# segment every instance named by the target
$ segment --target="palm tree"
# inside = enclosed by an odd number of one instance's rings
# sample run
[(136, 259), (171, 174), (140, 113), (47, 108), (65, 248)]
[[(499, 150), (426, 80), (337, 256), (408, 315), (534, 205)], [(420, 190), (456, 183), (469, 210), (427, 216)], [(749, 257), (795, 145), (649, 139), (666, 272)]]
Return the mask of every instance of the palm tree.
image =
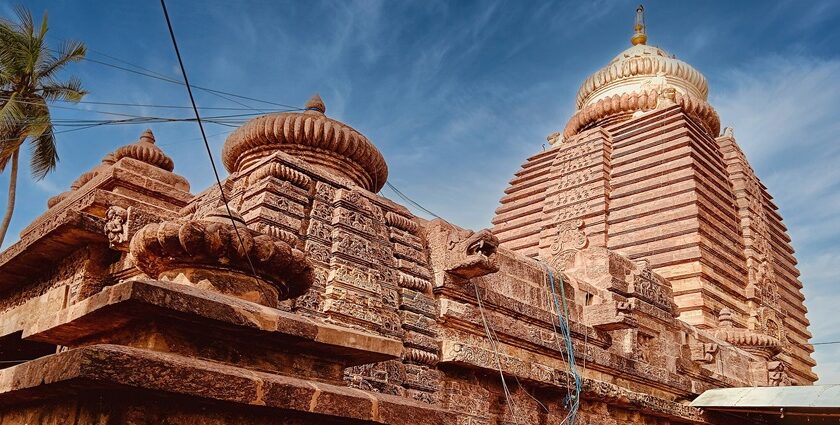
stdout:
[(14, 210), (18, 169), (18, 159), (21, 148), (28, 139), (30, 146), (32, 175), (37, 180), (43, 179), (58, 164), (58, 156), (48, 102), (55, 101), (67, 101), (78, 102), (86, 94), (77, 78), (59, 81), (56, 74), (68, 64), (83, 59), (86, 52), (84, 44), (77, 42), (66, 42), (57, 50), (49, 49), (44, 39), (48, 29), (46, 12), (43, 17), (40, 27), (36, 27), (31, 12), (19, 6), (16, 10), (19, 23), (0, 18), (0, 174), (11, 161), (11, 172), (7, 208), (0, 227), (0, 245), (4, 240)]

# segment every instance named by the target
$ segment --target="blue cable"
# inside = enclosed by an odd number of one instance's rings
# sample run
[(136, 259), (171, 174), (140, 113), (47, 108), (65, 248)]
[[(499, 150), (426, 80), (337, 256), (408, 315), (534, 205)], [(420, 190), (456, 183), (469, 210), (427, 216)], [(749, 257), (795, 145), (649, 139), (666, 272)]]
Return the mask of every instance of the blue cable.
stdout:
[(580, 393), (582, 389), (582, 383), (580, 375), (577, 372), (575, 361), (573, 343), (569, 325), (567, 319), (569, 316), (562, 275), (559, 276), (561, 292), (562, 308), (558, 300), (553, 271), (544, 263), (542, 263), (545, 270), (548, 275), (554, 304), (556, 309), (561, 332), (563, 336), (568, 359), (569, 368), (575, 382), (574, 400), (566, 400), (567, 406), (569, 406), (569, 424), (573, 425), (579, 404)]

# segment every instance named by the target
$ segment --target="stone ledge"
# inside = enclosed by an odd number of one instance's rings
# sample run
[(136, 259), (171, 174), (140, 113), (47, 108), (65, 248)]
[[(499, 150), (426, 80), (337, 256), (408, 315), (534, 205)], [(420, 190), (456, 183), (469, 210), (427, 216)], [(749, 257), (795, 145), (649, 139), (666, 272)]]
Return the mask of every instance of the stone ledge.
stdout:
[[(455, 365), (462, 367), (498, 372), (500, 364), (504, 374), (544, 388), (566, 389), (573, 380), (566, 369), (560, 369), (528, 359), (524, 360), (519, 357), (494, 352), (487, 349), (458, 342), (443, 340), (441, 363)], [(678, 420), (682, 423), (706, 423), (702, 410), (653, 395), (636, 391), (611, 383), (589, 378), (582, 378), (582, 387), (581, 398), (600, 401), (627, 407), (655, 416)]]
[(205, 327), (225, 331), (240, 338), (274, 344), (277, 348), (317, 354), (323, 353), (347, 365), (362, 364), (399, 358), (404, 347), (400, 341), (323, 323), (297, 315), (180, 283), (149, 280), (130, 280), (106, 288), (97, 294), (28, 325), (22, 332), (25, 339), (63, 345), (71, 345), (101, 333), (120, 329), (133, 320), (149, 321), (155, 318), (188, 324), (192, 327)]
[(456, 424), (456, 414), (426, 404), (401, 397), (363, 391), (356, 389), (239, 368), (209, 361), (193, 359), (177, 355), (115, 345), (92, 345), (38, 359), (0, 371), (0, 405), (9, 405), (71, 394), (78, 390), (88, 392), (124, 389), (171, 393), (249, 406), (341, 417), (349, 419), (396, 425), (415, 423), (421, 417), (424, 424)]
[(6, 291), (37, 276), (46, 271), (44, 266), (54, 264), (56, 258), (60, 258), (85, 245), (100, 242), (107, 244), (107, 238), (104, 232), (104, 219), (82, 212), (71, 210), (66, 210), (45, 220), (36, 221), (39, 225), (33, 228), (18, 241), (0, 254), (0, 289)]

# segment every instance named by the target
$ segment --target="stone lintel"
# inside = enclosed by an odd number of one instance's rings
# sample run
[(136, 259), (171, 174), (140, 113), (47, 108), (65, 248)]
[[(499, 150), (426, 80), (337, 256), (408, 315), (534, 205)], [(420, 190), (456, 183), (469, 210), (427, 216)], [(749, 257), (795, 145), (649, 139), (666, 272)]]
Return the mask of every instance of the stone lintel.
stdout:
[(245, 369), (209, 361), (130, 347), (101, 344), (74, 349), (38, 359), (0, 371), (0, 405), (9, 406), (25, 402), (31, 403), (56, 397), (71, 396), (82, 391), (87, 394), (97, 393), (106, 399), (117, 396), (115, 390), (127, 390), (131, 394), (137, 392), (170, 393), (207, 401), (233, 403), (232, 409), (266, 408), (312, 414), (310, 423), (321, 423), (318, 418), (341, 417), (349, 423), (360, 421), (396, 425), (414, 423), (420, 417), (424, 424), (455, 424), (456, 420), (454, 413), (406, 398)]
[(156, 319), (175, 326), (187, 326), (194, 331), (204, 329), (210, 334), (224, 334), (243, 341), (249, 341), (277, 349), (309, 354), (347, 365), (354, 365), (399, 358), (404, 347), (400, 341), (328, 324), (319, 323), (301, 316), (184, 284), (165, 281), (143, 280), (130, 280), (108, 287), (87, 299), (43, 318), (23, 330), (24, 339), (71, 346), (94, 336), (125, 329), (132, 320), (150, 322)]
[(101, 218), (82, 212), (71, 210), (66, 210), (61, 213), (53, 216), (49, 219), (37, 222), (38, 226), (34, 228), (18, 241), (0, 254), (0, 290), (7, 291), (16, 286), (24, 283), (45, 272), (45, 265), (53, 264), (57, 258), (62, 258), (79, 248), (92, 243), (101, 243), (107, 246), (108, 241), (103, 229), (105, 221)]

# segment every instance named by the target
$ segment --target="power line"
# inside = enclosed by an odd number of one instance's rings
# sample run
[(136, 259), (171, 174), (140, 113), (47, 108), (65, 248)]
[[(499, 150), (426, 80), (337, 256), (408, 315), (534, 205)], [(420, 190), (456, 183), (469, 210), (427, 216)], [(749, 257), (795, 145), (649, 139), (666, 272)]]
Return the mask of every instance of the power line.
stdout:
[[(132, 73), (179, 85), (184, 85), (183, 82), (167, 77), (133, 69), (99, 60), (85, 57), (83, 60), (89, 62)], [(252, 101), (267, 104), (289, 108), (296, 110), (301, 110), (302, 108), (293, 106), (246, 96), (196, 85), (192, 85), (193, 88), (217, 95), (229, 96)], [(231, 99), (225, 98), (226, 100), (231, 101), (254, 110), (260, 110)], [(132, 64), (132, 66), (141, 67)]]
[(386, 182), (386, 185), (402, 199), (407, 202), (415, 206), (433, 217), (441, 219), (441, 217), (427, 209), (418, 203), (414, 201), (395, 187), (394, 185), (389, 182)]
[(181, 56), (165, 3), (165, 0), (161, 0), (161, 4), (168, 29), (183, 77), (194, 112), (206, 149), (216, 181), (220, 191), (220, 196), (222, 200), (240, 244), (254, 276), (256, 278), (257, 274), (254, 266), (247, 249), (243, 241), (227, 200), (212, 153), (201, 119), (199, 111), (196, 105), (186, 71)]
[[(80, 112), (90, 112), (116, 116), (135, 117), (143, 117), (138, 115), (112, 111), (108, 111), (93, 109), (74, 108), (67, 106), (50, 105), (48, 107), (66, 110), (70, 110)], [(224, 116), (227, 117), (252, 116), (263, 115), (267, 111), (260, 111), (258, 112)], [(245, 110), (254, 111), (254, 108), (215, 108), (209, 107), (204, 109), (227, 110), (241, 111)], [(91, 103), (117, 105), (140, 106), (152, 106), (150, 105), (140, 105), (94, 102), (79, 102), (65, 101), (68, 103)], [(43, 103), (16, 99), (15, 102), (23, 104), (40, 106)], [(184, 107), (169, 105), (162, 105), (156, 107), (167, 108), (185, 108), (192, 109), (190, 106)], [(271, 110), (270, 113), (287, 112), (294, 111), (291, 109), (285, 109), (281, 110)], [(0, 101), (7, 101), (12, 98), (0, 96)]]
[[(53, 100), (49, 102), (57, 102), (77, 104), (105, 105), (110, 106), (141, 107), (168, 109), (192, 109), (192, 106), (174, 105), (144, 104), (142, 103), (132, 103), (105, 101), (81, 101), (59, 100)], [(251, 111), (257, 110), (252, 107), (205, 107), (199, 107), (200, 110), (221, 110), (242, 111), (246, 110)], [(9, 98), (7, 97), (0, 96), (0, 100), (6, 100)], [(285, 109), (282, 111), (291, 110), (298, 110), (298, 108), (293, 109)], [(277, 111), (268, 111), (272, 113)], [(85, 111), (86, 109), (78, 109)]]

